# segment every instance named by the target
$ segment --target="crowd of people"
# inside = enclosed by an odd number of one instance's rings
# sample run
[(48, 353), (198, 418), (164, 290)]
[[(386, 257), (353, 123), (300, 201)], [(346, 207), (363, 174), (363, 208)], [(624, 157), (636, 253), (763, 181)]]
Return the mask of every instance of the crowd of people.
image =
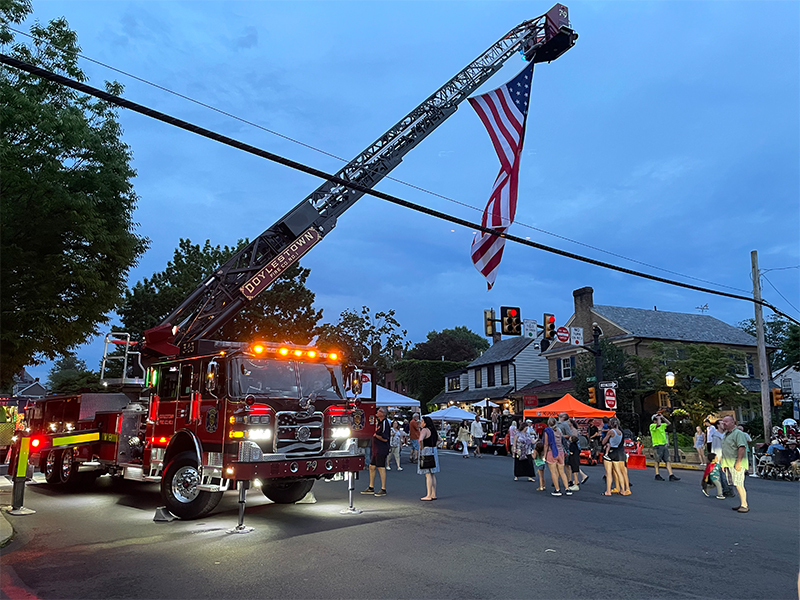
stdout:
[[(550, 474), (551, 496), (574, 495), (590, 477), (581, 470), (581, 449), (579, 441), (582, 434), (576, 421), (562, 412), (558, 417), (550, 417), (540, 436), (530, 418), (519, 424), (513, 422), (509, 430), (509, 445), (513, 461), (513, 479), (538, 482), (537, 491), (547, 491), (546, 472)], [(386, 471), (391, 470), (390, 461), (394, 458), (396, 470), (401, 470), (400, 451), (406, 444), (410, 446), (410, 462), (417, 465), (417, 473), (425, 476), (426, 492), (420, 501), (433, 501), (438, 498), (436, 474), (440, 472), (439, 448), (440, 434), (432, 418), (415, 413), (409, 421), (388, 423), (386, 408), (378, 408), (369, 469), (369, 487), (360, 493), (381, 497), (386, 495)], [(707, 496), (712, 486), (716, 491), (715, 497), (721, 499), (734, 495), (731, 488), (735, 490), (740, 503), (732, 509), (742, 514), (750, 511), (744, 482), (747, 469), (747, 450), (750, 439), (732, 416), (727, 416), (713, 424), (706, 420), (706, 433), (698, 426), (693, 444), (705, 469), (701, 483), (701, 491)], [(617, 418), (612, 416), (601, 423), (590, 422), (586, 436), (590, 445), (602, 454), (606, 484), (603, 496), (632, 495), (628, 473), (623, 431)], [(649, 430), (652, 439), (656, 481), (666, 481), (660, 474), (660, 463), (664, 464), (670, 482), (681, 481), (672, 471), (666, 432), (669, 420), (660, 412), (653, 415)], [(480, 457), (481, 441), (485, 434), (480, 418), (476, 416), (474, 421), (461, 423), (456, 434), (456, 441), (461, 443), (463, 457), (468, 458), (470, 438), (475, 445), (474, 456)], [(381, 489), (375, 490), (376, 475), (380, 475)]]

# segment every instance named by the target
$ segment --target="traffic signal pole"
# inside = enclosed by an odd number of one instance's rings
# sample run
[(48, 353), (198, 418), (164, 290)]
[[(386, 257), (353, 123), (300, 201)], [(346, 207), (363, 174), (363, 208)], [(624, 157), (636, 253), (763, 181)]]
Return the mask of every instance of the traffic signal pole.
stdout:
[(595, 375), (596, 379), (595, 384), (595, 393), (597, 399), (603, 399), (603, 409), (605, 409), (605, 398), (602, 391), (599, 386), (601, 381), (603, 381), (602, 358), (599, 339), (601, 334), (599, 327), (595, 325), (593, 328), (593, 350), (595, 366)]
[(764, 440), (769, 441), (772, 428), (772, 409), (770, 399), (769, 383), (771, 379), (767, 358), (761, 299), (760, 276), (757, 251), (753, 250), (751, 254), (751, 258), (755, 320), (760, 377), (761, 402), (764, 431)]

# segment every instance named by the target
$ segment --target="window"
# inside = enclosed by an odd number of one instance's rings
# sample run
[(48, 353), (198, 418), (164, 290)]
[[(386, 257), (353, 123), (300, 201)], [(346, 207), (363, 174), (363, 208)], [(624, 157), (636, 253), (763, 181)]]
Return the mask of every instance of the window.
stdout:
[(460, 377), (456, 376), (457, 377), (449, 377), (447, 384), (447, 391), (456, 391), (461, 389), (460, 382)]
[(509, 365), (507, 364), (503, 364), (505, 365), (501, 365), (501, 385), (508, 385), (509, 383)]
[(487, 387), (495, 387), (495, 369), (494, 365), (490, 365), (487, 369)]
[(556, 361), (558, 380), (570, 380), (575, 368), (575, 356), (565, 358), (557, 359)]
[(181, 368), (181, 377), (180, 384), (181, 388), (180, 395), (183, 398), (190, 396), (193, 384), (192, 377), (193, 368), (191, 363), (187, 364), (183, 364)]
[(162, 400), (167, 401), (176, 399), (177, 394), (179, 369), (177, 365), (165, 365), (160, 368), (160, 375), (158, 385), (158, 394)]
[(479, 367), (477, 370), (476, 368), (474, 372), (475, 382), (475, 388), (481, 388), (482, 386), (482, 371)]
[(670, 407), (669, 394), (668, 392), (660, 391), (658, 393), (659, 409), (666, 409)]

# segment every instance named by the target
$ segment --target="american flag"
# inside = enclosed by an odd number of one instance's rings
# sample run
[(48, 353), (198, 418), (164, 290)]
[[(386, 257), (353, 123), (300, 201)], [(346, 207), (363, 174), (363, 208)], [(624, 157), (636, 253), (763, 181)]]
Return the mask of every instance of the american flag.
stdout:
[[(517, 200), (519, 167), (524, 137), (525, 123), (528, 110), (534, 63), (532, 63), (506, 84), (492, 91), (468, 100), (487, 129), (501, 164), (501, 169), (496, 179), (482, 218), (482, 225), (504, 234), (514, 221)], [(506, 240), (496, 235), (479, 232), (474, 237), (471, 248), (472, 261), (487, 280), (488, 290), (493, 287)]]

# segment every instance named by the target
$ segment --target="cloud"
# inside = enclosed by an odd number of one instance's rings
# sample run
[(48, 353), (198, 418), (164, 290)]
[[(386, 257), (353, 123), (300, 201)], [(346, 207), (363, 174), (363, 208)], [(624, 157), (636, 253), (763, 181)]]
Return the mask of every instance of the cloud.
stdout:
[(244, 34), (236, 40), (235, 47), (242, 49), (247, 49), (255, 47), (258, 45), (258, 30), (253, 26), (247, 26)]

